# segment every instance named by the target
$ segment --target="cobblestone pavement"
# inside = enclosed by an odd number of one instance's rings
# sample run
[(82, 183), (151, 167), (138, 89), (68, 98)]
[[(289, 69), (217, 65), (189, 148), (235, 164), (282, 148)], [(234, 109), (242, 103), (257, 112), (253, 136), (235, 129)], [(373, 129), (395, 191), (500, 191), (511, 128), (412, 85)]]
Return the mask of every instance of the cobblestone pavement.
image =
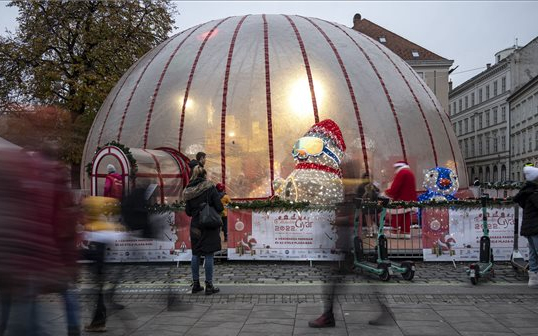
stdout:
[[(215, 265), (214, 279), (222, 292), (210, 296), (190, 294), (190, 269), (188, 263), (174, 264), (124, 264), (109, 265), (109, 271), (123, 273), (114, 300), (126, 305), (125, 310), (109, 311), (106, 335), (160, 336), (175, 335), (241, 336), (291, 335), (398, 335), (448, 335), (471, 336), (538, 335), (538, 290), (528, 288), (526, 276), (516, 276), (509, 263), (496, 263), (495, 268), (496, 276), (473, 286), (465, 275), (465, 264), (417, 262), (416, 278), (409, 283), (396, 274), (390, 282), (382, 282), (377, 277), (356, 273), (343, 276), (337, 292), (337, 303), (335, 307), (336, 327), (321, 330), (308, 328), (308, 320), (315, 318), (322, 312), (323, 289), (328, 277), (330, 264), (315, 262), (311, 265), (307, 262), (251, 262), (221, 261)], [(45, 307), (50, 335), (65, 335), (65, 320), (61, 297), (54, 295), (42, 296), (41, 302)], [(95, 297), (87, 268), (83, 268), (79, 283), (79, 297), (83, 311), (83, 321), (89, 322)], [(370, 326), (367, 322), (384, 312), (387, 317), (382, 326)], [(181, 304), (167, 308), (167, 301), (171, 297)]]

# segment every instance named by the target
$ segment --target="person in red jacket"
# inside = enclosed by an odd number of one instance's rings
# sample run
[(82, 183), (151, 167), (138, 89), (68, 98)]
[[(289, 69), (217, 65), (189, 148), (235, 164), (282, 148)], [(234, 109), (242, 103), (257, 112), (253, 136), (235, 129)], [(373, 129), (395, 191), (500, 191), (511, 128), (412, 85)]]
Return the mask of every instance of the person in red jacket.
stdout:
[(105, 181), (104, 191), (103, 196), (116, 198), (121, 200), (123, 193), (123, 180), (120, 174), (116, 173), (116, 169), (114, 165), (108, 163), (107, 168), (107, 175)]
[[(409, 201), (413, 202), (417, 201), (416, 182), (415, 177), (413, 172), (405, 161), (397, 161), (394, 165), (395, 172), (393, 180), (389, 188), (384, 193), (394, 201)], [(404, 208), (402, 209), (393, 209), (390, 218), (390, 223), (393, 228), (399, 228), (401, 233), (406, 234), (410, 234), (410, 227), (412, 219), (411, 214), (411, 208)]]

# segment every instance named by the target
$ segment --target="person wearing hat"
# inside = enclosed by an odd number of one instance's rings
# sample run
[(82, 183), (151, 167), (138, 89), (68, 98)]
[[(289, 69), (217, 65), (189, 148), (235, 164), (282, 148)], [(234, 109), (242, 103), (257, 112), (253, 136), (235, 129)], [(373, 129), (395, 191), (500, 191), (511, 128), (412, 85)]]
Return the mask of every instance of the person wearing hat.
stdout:
[(107, 168), (107, 175), (105, 179), (105, 183), (103, 196), (107, 197), (111, 197), (116, 198), (121, 200), (123, 192), (123, 187), (122, 176), (116, 173), (116, 169), (114, 165), (108, 163)]
[(528, 240), (529, 254), (529, 277), (528, 286), (532, 288), (538, 288), (538, 168), (531, 166), (523, 166), (523, 172), (526, 182), (513, 200), (523, 208), (523, 217), (520, 232), (521, 236), (525, 236)]
[[(417, 202), (416, 182), (415, 177), (413, 172), (405, 161), (398, 161), (393, 165), (395, 170), (395, 171), (393, 180), (389, 188), (384, 193), (394, 201), (398, 201)], [(394, 209), (391, 214), (390, 221), (392, 227), (400, 230), (400, 233), (406, 235), (410, 234), (411, 216), (411, 208), (405, 208), (403, 209)]]

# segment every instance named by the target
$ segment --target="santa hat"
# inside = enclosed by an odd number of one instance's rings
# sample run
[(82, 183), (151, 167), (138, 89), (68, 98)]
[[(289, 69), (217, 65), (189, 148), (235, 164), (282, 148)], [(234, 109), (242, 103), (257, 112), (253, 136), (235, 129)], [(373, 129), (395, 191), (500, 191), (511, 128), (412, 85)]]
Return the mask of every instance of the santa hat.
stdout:
[(341, 131), (339, 127), (335, 122), (330, 119), (326, 119), (313, 125), (304, 136), (314, 136), (319, 135), (327, 137), (334, 141), (340, 150), (345, 151), (346, 147)]
[(112, 173), (116, 172), (116, 169), (114, 165), (110, 164), (108, 164), (107, 167), (107, 171), (108, 173)]
[(523, 168), (523, 173), (527, 181), (535, 181), (537, 178), (538, 180), (538, 168), (530, 166), (526, 166), (524, 167)]
[(399, 168), (408, 166), (407, 162), (403, 160), (398, 160), (400, 161), (395, 162), (393, 166), (395, 168)]

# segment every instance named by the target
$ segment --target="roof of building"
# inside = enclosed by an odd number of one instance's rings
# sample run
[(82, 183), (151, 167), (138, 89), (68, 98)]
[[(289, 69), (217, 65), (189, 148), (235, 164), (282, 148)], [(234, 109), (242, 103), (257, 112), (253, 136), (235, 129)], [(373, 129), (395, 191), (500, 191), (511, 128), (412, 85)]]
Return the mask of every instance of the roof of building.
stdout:
[(524, 85), (522, 86), (511, 94), (506, 100), (510, 102), (514, 100), (521, 94), (537, 85), (538, 85), (538, 75), (534, 77)]
[[(353, 29), (358, 31), (382, 43), (393, 52), (406, 61), (410, 60), (423, 61), (421, 60), (445, 61), (450, 62), (450, 60), (442, 57), (431, 51), (396, 34), (387, 29), (376, 24), (366, 19), (361, 18), (360, 14), (356, 14), (353, 21), (354, 22)], [(384, 37), (384, 41), (380, 40)]]

